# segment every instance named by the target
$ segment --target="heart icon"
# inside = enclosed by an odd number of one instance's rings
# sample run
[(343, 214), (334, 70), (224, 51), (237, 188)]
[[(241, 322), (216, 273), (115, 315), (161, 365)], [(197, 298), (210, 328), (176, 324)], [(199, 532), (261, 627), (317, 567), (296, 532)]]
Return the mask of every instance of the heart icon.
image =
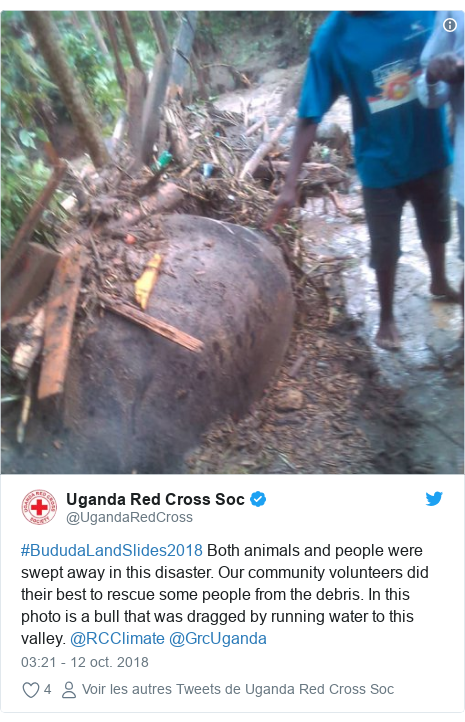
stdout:
[(24, 683), (23, 686), (23, 690), (26, 695), (30, 698), (32, 698), (36, 696), (39, 691), (40, 688), (38, 683), (37, 682), (35, 683)]

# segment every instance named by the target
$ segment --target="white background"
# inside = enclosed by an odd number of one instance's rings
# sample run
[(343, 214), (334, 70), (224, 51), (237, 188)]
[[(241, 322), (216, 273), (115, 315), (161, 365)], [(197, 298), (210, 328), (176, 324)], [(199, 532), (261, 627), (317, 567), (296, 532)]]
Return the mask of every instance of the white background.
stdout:
[[(193, 513), (193, 523), (67, 525), (66, 513), (77, 508), (66, 505), (66, 491), (88, 496), (97, 493), (95, 477), (44, 477), (3, 479), (2, 489), (2, 711), (71, 711), (132, 712), (136, 711), (259, 712), (460, 712), (463, 708), (464, 637), (463, 628), (463, 482), (457, 477), (346, 477), (314, 477), (295, 480), (289, 477), (258, 477), (236, 480), (225, 477), (99, 477), (98, 492), (124, 494), (128, 502), (131, 490), (151, 495), (156, 492), (214, 496), (218, 492), (247, 497), (245, 507), (89, 507), (90, 512), (159, 511)], [(37, 610), (103, 611), (103, 602), (21, 602), (20, 588), (79, 588), (212, 589), (284, 589), (359, 589), (364, 602), (293, 602), (183, 603), (112, 602), (106, 609), (209, 611), (342, 611), (413, 611), (415, 623), (355, 624), (267, 624), (259, 628), (249, 623), (215, 627), (185, 623), (159, 626), (149, 625), (44, 624), (20, 626), (20, 611)], [(170, 543), (214, 544), (319, 546), (378, 545), (422, 546), (423, 557), (392, 560), (388, 555), (368, 560), (300, 557), (207, 558), (122, 558), (20, 558), (22, 543), (113, 545), (138, 542), (161, 546)], [(209, 647), (187, 646), (179, 650), (168, 646), (72, 648), (69, 634), (86, 629), (169, 634), (173, 631), (223, 632), (249, 634), (256, 631), (267, 635), (267, 646)], [(236, 568), (263, 567), (395, 567), (404, 569), (429, 566), (429, 580), (330, 581), (328, 571), (323, 579), (283, 581), (221, 580), (215, 572), (220, 563)], [(214, 579), (197, 581), (133, 580), (23, 582), (19, 569), (32, 567), (109, 566), (198, 566), (214, 568)], [(292, 684), (298, 689), (299, 683), (325, 684), (326, 695), (309, 696), (177, 696), (176, 683), (207, 685)], [(38, 529), (23, 518), (20, 501), (33, 488), (44, 488), (55, 496), (59, 508), (55, 520)], [(85, 696), (80, 684), (112, 684), (144, 684), (171, 685), (171, 696)], [(328, 694), (330, 684), (369, 686), (374, 683), (395, 686), (394, 696), (338, 696)], [(19, 635), (38, 631), (65, 635), (66, 644), (57, 648), (23, 646)], [(410, 590), (409, 602), (366, 602), (368, 586), (382, 591), (388, 586)], [(47, 669), (24, 670), (21, 666), (21, 656), (55, 656), (58, 664), (53, 674)], [(111, 658), (113, 669), (72, 669), (71, 657)], [(115, 669), (117, 656), (149, 656), (148, 670)], [(30, 701), (21, 690), (24, 681), (40, 683), (42, 690)], [(268, 496), (265, 506), (255, 509), (247, 499), (258, 489)], [(60, 699), (67, 680), (73, 681), (77, 700)], [(427, 507), (425, 493), (444, 492), (439, 506)], [(52, 695), (41, 692), (50, 682)]]

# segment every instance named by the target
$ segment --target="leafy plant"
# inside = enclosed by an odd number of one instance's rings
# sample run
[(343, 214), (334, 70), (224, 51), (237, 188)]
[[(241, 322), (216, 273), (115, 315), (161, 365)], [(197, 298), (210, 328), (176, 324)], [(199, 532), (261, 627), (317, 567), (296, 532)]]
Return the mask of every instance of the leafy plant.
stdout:
[[(24, 30), (20, 13), (10, 12), (3, 15), (1, 52), (2, 64), (2, 91), (1, 102), (2, 124), (1, 153), (2, 160), (1, 169), (1, 244), (2, 254), (12, 241), (31, 205), (43, 189), (50, 175), (50, 171), (41, 159), (37, 143), (47, 140), (47, 135), (38, 124), (38, 108), (47, 101), (49, 93), (56, 88), (48, 78), (39, 61), (34, 58), (29, 36)], [(51, 203), (50, 211), (60, 213), (58, 194)], [(42, 230), (42, 237), (46, 239), (46, 232)]]

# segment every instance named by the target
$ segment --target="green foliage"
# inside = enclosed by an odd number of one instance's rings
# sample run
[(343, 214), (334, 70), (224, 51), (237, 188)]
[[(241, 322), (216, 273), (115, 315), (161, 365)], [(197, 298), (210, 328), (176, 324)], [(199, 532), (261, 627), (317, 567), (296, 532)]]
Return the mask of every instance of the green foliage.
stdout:
[(314, 29), (314, 13), (307, 11), (291, 11), (289, 14), (291, 23), (299, 39), (308, 43)]
[[(34, 56), (29, 37), (22, 26), (22, 19), (19, 13), (10, 12), (3, 15), (1, 52), (2, 64), (2, 93), (1, 102), (2, 124), (1, 153), (2, 160), (1, 169), (1, 242), (2, 254), (12, 241), (31, 205), (41, 192), (50, 175), (50, 171), (40, 158), (37, 143), (48, 140), (44, 130), (37, 125), (37, 105), (47, 100), (47, 94), (56, 88), (48, 78), (42, 65)], [(52, 202), (50, 208), (52, 212), (59, 213), (58, 194)], [(42, 231), (42, 238), (46, 237), (46, 232)]]

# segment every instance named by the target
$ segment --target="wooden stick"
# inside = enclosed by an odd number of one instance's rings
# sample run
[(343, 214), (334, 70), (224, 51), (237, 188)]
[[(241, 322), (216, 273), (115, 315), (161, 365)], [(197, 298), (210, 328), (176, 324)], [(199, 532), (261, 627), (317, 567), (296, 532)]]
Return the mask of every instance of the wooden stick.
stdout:
[(251, 136), (263, 126), (264, 126), (266, 118), (264, 116), (263, 118), (257, 121), (246, 130), (245, 135), (247, 137)]
[(43, 213), (50, 201), (65, 173), (67, 168), (67, 162), (61, 159), (41, 194), (28, 213), (14, 240), (12, 245), (2, 261), (1, 276), (2, 285), (9, 274), (22, 251), (24, 246), (31, 236), (40, 220)]
[(199, 353), (204, 348), (204, 344), (199, 340), (162, 321), (158, 320), (147, 314), (129, 305), (111, 298), (103, 294), (99, 294), (99, 297), (108, 310), (129, 320), (136, 324), (152, 331), (191, 351)]
[(269, 140), (261, 144), (244, 166), (244, 167), (240, 174), (239, 179), (242, 180), (248, 175), (252, 176), (254, 171), (260, 162), (273, 148), (287, 127), (294, 121), (296, 113), (294, 109), (290, 110), (281, 122), (272, 133)]
[(52, 282), (46, 308), (44, 348), (44, 358), (39, 381), (38, 398), (43, 399), (63, 392), (70, 351), (72, 331), (82, 275), (80, 264), (82, 252), (82, 246), (75, 246), (67, 255), (63, 256), (57, 265)]
[(25, 392), (23, 399), (22, 408), (21, 413), (20, 420), (17, 427), (16, 434), (17, 442), (21, 445), (24, 441), (26, 428), (28, 421), (31, 407), (32, 399), (32, 379), (30, 376), (27, 381)]

